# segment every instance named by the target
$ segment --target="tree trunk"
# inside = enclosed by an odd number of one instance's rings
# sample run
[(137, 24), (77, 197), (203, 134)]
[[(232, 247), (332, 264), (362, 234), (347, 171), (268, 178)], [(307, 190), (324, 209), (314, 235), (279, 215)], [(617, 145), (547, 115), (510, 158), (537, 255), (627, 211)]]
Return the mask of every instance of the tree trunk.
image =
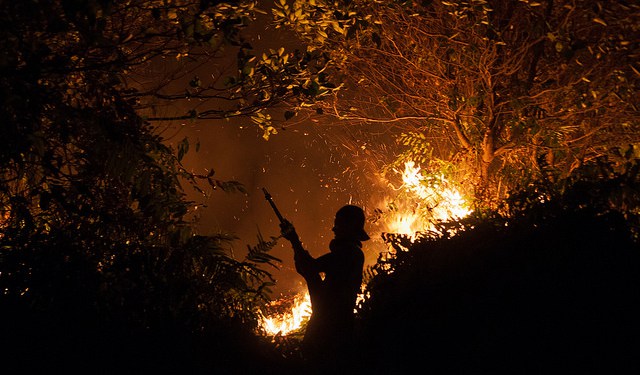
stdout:
[(481, 146), (481, 184), (486, 185), (489, 179), (489, 170), (492, 163), (495, 157), (495, 147), (494, 134), (492, 130), (486, 130)]

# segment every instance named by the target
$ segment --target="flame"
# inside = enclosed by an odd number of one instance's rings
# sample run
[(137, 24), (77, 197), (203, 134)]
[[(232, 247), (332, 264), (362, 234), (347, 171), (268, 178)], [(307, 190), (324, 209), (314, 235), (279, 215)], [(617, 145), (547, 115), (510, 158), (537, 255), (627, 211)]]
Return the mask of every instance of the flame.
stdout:
[(402, 174), (402, 178), (405, 185), (408, 190), (414, 193), (417, 197), (426, 201), (431, 201), (437, 199), (438, 201), (434, 201), (434, 218), (438, 220), (447, 220), (455, 218), (461, 218), (467, 216), (470, 212), (460, 192), (441, 174), (437, 177), (437, 181), (431, 186), (427, 186), (423, 183), (425, 179), (422, 175), (420, 167), (416, 167), (414, 161), (409, 161), (405, 163), (405, 169)]
[[(404, 171), (395, 171), (401, 175), (402, 183), (398, 188), (391, 186), (394, 191), (399, 191), (403, 193), (392, 199), (387, 197), (383, 203), (384, 207), (393, 207), (383, 218), (383, 230), (389, 233), (403, 234), (414, 240), (418, 233), (428, 230), (435, 230), (434, 222), (466, 217), (471, 212), (459, 190), (441, 174), (433, 174), (423, 173), (422, 168), (412, 161), (407, 161), (404, 165)], [(269, 335), (286, 335), (299, 329), (311, 314), (311, 306), (308, 292), (304, 292), (295, 297), (290, 311), (274, 314), (264, 318), (261, 325)], [(281, 304), (284, 300), (276, 300), (271, 305)], [(363, 294), (358, 295), (358, 301), (362, 300)]]
[(419, 231), (435, 230), (434, 222), (462, 218), (468, 215), (471, 211), (468, 207), (465, 200), (459, 190), (441, 174), (423, 175), (421, 167), (417, 166), (415, 161), (406, 161), (402, 172), (396, 171), (401, 174), (402, 185), (394, 190), (404, 192), (391, 202), (388, 198), (383, 204), (393, 207), (390, 211), (384, 226), (386, 232), (406, 235), (413, 239)]
[[(9, 225), (9, 220), (11, 216), (11, 214), (10, 210), (2, 210), (4, 211), (0, 211), (0, 230), (4, 229), (5, 228)], [(0, 239), (4, 238), (4, 233), (0, 233)]]
[[(310, 297), (307, 291), (295, 296), (292, 304), (290, 310), (283, 313), (276, 313), (262, 319), (262, 327), (268, 335), (286, 335), (301, 328), (302, 324), (311, 316), (311, 308)], [(286, 301), (280, 300), (270, 302), (270, 307), (273, 308), (280, 304), (286, 303)]]

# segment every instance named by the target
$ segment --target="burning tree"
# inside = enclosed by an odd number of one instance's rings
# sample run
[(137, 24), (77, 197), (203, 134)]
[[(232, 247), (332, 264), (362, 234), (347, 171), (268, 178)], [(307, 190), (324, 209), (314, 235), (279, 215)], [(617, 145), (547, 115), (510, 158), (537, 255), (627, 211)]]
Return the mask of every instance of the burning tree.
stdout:
[(314, 107), (316, 111), (343, 121), (387, 124), (402, 133), (409, 151), (407, 155), (456, 164), (457, 180), (472, 183), (478, 196), (499, 197), (517, 185), (541, 179), (554, 180), (568, 175), (578, 166), (594, 158), (605, 155), (614, 159), (627, 152), (636, 153), (640, 132), (637, 92), (640, 81), (638, 58), (640, 7), (631, 2), (498, 0), (434, 1), (368, 1), (278, 0), (273, 13), (277, 26), (293, 29), (310, 51), (321, 51), (330, 58), (330, 67), (325, 72), (331, 79), (344, 83), (342, 89)]

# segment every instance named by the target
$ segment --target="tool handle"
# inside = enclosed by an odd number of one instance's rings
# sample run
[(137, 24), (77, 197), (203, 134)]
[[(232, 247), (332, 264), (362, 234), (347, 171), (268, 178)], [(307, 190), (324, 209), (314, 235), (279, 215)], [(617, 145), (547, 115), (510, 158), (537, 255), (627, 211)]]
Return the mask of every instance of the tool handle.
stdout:
[(288, 221), (283, 217), (273, 201), (272, 197), (267, 190), (263, 187), (262, 189), (264, 193), (265, 197), (270, 204), (276, 215), (282, 224)]

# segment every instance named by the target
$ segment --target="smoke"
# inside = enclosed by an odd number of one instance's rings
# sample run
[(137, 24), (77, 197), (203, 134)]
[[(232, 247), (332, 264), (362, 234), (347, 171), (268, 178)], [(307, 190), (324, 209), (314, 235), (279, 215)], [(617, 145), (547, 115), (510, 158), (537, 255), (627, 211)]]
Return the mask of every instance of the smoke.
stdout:
[[(187, 136), (192, 147), (182, 161), (187, 169), (199, 174), (214, 170), (214, 178), (223, 181), (235, 180), (243, 185), (248, 194), (206, 190), (206, 197), (186, 187), (189, 200), (206, 205), (197, 214), (197, 229), (202, 234), (228, 233), (236, 236), (231, 249), (238, 260), (246, 254), (247, 246), (257, 245), (259, 233), (267, 240), (280, 234), (278, 219), (265, 199), (262, 187), (269, 191), (284, 217), (293, 223), (305, 247), (316, 257), (326, 253), (333, 235), (331, 231), (335, 212), (346, 203), (362, 206), (369, 218), (388, 192), (376, 173), (394, 157), (392, 149), (393, 139), (387, 129), (338, 124), (319, 121), (300, 120), (296, 123), (283, 122), (278, 133), (265, 142), (261, 130), (247, 119), (234, 119), (229, 121), (194, 121), (182, 123), (155, 124), (173, 148)], [(282, 268), (270, 270), (277, 280), (276, 292), (300, 291), (306, 288), (301, 277), (295, 272), (290, 244), (281, 238), (271, 254), (282, 260)], [(285, 45), (289, 51), (297, 43), (288, 36), (267, 27), (268, 20), (261, 19), (253, 25), (251, 42), (257, 50)], [(379, 252), (386, 248), (372, 224), (367, 228), (372, 239), (364, 244), (366, 265), (374, 263)], [(175, 61), (161, 61), (155, 67), (154, 76), (162, 76), (175, 69)], [(193, 103), (183, 103), (159, 109), (167, 115), (183, 114)], [(184, 74), (183, 80), (187, 80), (194, 75), (210, 77), (212, 66), (198, 66), (195, 70)], [(273, 113), (274, 120), (284, 120), (283, 114)], [(176, 81), (174, 85), (186, 87), (186, 82)], [(194, 150), (199, 143), (199, 152)], [(233, 53), (229, 57), (231, 66)]]
[[(203, 121), (171, 126), (164, 132), (169, 144), (174, 146), (187, 136), (192, 147), (183, 160), (184, 167), (196, 173), (204, 174), (209, 170), (215, 170), (214, 179), (239, 181), (246, 190), (246, 194), (205, 189), (207, 195), (203, 196), (185, 186), (189, 199), (207, 206), (197, 211), (197, 229), (201, 234), (230, 233), (239, 238), (233, 242), (231, 249), (238, 260), (245, 255), (247, 247), (257, 244), (259, 233), (266, 239), (279, 236), (279, 221), (263, 195), (262, 187), (269, 191), (283, 216), (293, 223), (305, 246), (314, 257), (327, 253), (329, 241), (334, 237), (331, 231), (335, 212), (346, 203), (362, 206), (369, 217), (373, 213), (376, 195), (384, 194), (383, 186), (375, 186), (375, 169), (379, 167), (379, 156), (371, 155), (370, 142), (356, 138), (353, 128), (330, 126), (325, 127), (309, 122), (284, 130), (265, 141), (260, 130), (245, 119), (245, 123), (209, 122)], [(282, 260), (281, 268), (269, 270), (277, 279), (276, 292), (304, 289), (303, 280), (294, 270), (291, 247), (286, 240), (280, 239), (271, 254)], [(374, 263), (382, 245), (381, 240), (375, 237), (375, 228), (369, 224), (368, 229), (373, 239), (364, 244), (367, 264)], [(199, 142), (199, 152), (194, 150)]]

